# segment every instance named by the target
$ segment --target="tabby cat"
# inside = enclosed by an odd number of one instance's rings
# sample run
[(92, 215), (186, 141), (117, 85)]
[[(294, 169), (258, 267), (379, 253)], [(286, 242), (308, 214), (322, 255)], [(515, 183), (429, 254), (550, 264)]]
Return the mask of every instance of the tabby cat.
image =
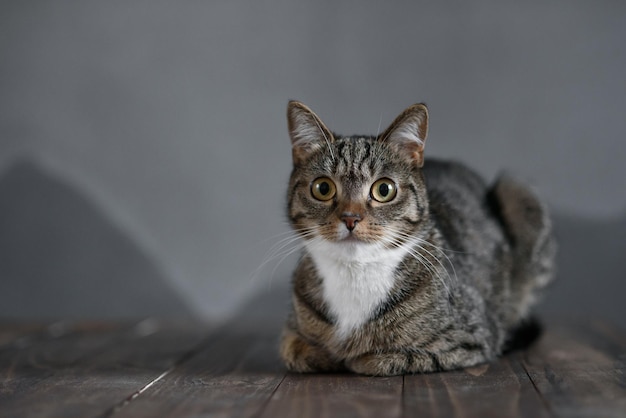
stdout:
[(502, 176), (490, 187), (474, 172), (459, 163), (425, 160), (423, 154), (428, 124), (428, 113), (425, 104), (412, 105), (400, 114), (387, 130), (376, 136), (340, 136), (330, 131), (315, 113), (301, 103), (292, 100), (288, 106), (288, 126), (292, 144), (293, 168), (288, 188), (288, 217), (295, 232), (302, 238), (305, 250), (293, 276), (292, 309), (282, 336), (281, 355), (288, 369), (296, 372), (349, 371), (370, 375), (389, 375), (446, 370), (471, 366), (492, 360), (502, 352), (511, 333), (527, 316), (540, 291), (553, 279), (555, 244), (546, 207), (522, 184), (509, 176)]

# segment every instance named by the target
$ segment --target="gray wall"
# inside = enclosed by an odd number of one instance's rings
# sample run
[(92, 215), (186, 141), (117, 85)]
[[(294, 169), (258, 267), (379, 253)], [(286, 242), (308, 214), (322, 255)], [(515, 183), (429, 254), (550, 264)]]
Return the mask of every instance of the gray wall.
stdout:
[[(615, 296), (623, 286), (623, 235), (614, 235), (626, 215), (625, 169), (626, 134), (626, 3), (617, 1), (493, 2), (345, 2), (235, 1), (179, 2), (151, 1), (64, 2), (0, 1), (0, 200), (0, 216), (5, 216), (0, 263), (0, 314), (7, 316), (52, 315), (129, 315), (156, 310), (165, 291), (177, 302), (163, 310), (219, 318), (238, 310), (255, 292), (284, 287), (294, 259), (263, 264), (265, 251), (287, 231), (283, 215), (283, 194), (291, 165), (284, 116), (287, 99), (298, 98), (314, 108), (333, 130), (345, 133), (375, 133), (406, 106), (418, 101), (427, 101), (432, 115), (426, 155), (461, 159), (489, 177), (506, 168), (527, 179), (551, 205), (568, 237), (563, 263), (568, 266), (546, 309), (571, 313), (588, 297), (590, 285), (601, 293), (589, 310), (618, 319), (624, 312)], [(613, 236), (611, 261), (585, 260), (587, 244), (576, 229), (597, 231), (600, 224)], [(126, 304), (93, 304), (90, 300), (112, 300), (125, 291), (131, 296)], [(38, 228), (9, 227), (40, 222)], [(601, 234), (596, 245), (608, 244)], [(76, 235), (62, 233), (69, 228), (77, 230)], [(119, 252), (122, 240), (129, 249)]]

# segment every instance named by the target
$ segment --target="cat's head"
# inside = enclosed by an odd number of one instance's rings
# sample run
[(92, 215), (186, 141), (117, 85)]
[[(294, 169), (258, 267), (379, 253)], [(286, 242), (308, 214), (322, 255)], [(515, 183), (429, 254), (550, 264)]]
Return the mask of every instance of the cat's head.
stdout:
[(292, 144), (293, 168), (288, 193), (288, 215), (293, 228), (305, 239), (351, 245), (366, 244), (381, 244), (388, 248), (401, 245), (411, 237), (427, 216), (427, 201), (424, 183), (420, 168), (423, 164), (423, 152), (427, 133), (428, 115), (426, 105), (420, 104), (411, 106), (398, 116), (388, 129), (378, 136), (342, 136), (334, 134), (326, 127), (318, 116), (302, 103), (291, 101), (288, 106), (288, 126)]

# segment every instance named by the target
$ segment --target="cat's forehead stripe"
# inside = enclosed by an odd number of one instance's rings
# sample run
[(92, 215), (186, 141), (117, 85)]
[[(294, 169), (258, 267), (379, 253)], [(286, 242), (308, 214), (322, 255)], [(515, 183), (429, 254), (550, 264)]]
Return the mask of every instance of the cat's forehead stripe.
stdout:
[(373, 145), (368, 138), (350, 137), (346, 138), (342, 138), (336, 143), (339, 158), (337, 170), (340, 172), (353, 172), (354, 174), (359, 173), (362, 177), (371, 174), (371, 165), (372, 149)]

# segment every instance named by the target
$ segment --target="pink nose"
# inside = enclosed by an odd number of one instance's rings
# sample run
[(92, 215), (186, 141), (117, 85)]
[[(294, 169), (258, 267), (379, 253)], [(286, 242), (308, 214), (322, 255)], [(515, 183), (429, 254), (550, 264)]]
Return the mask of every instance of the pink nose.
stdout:
[(362, 219), (361, 215), (347, 212), (342, 214), (340, 219), (344, 222), (346, 226), (349, 231), (353, 231), (355, 228), (358, 222), (362, 220)]

